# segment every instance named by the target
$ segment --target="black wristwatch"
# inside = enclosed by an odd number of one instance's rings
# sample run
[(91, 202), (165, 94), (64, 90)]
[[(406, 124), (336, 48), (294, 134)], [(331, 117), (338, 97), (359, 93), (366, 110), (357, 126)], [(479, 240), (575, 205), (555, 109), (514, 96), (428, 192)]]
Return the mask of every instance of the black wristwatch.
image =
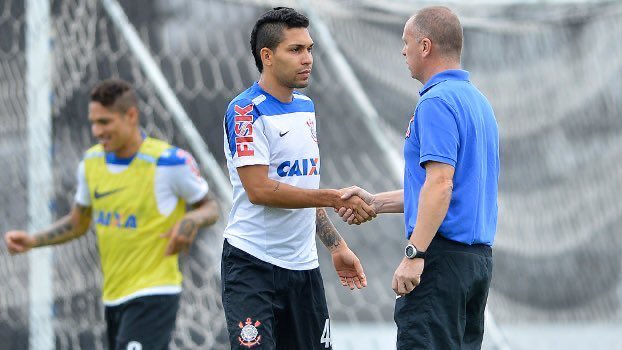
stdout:
[(405, 248), (404, 252), (406, 257), (409, 259), (413, 259), (418, 258), (425, 259), (426, 252), (422, 251), (420, 251), (412, 244), (408, 244)]

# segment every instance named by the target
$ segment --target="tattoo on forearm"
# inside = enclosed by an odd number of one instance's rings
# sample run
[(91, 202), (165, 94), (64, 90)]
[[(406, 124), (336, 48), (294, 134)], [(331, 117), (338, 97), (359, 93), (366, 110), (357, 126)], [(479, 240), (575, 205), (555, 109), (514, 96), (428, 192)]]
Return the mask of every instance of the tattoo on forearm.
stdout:
[(76, 208), (78, 209), (80, 213), (86, 217), (90, 217), (92, 209), (93, 208), (89, 206), (85, 206), (77, 205), (76, 203)]
[(316, 216), (316, 233), (319, 237), (323, 244), (331, 251), (336, 248), (341, 244), (342, 238), (328, 217), (324, 209), (318, 209)]
[(280, 186), (280, 182), (277, 181), (275, 188), (274, 187), (273, 192), (277, 192)]
[(90, 221), (92, 211), (92, 207), (75, 204), (75, 207), (78, 211), (80, 215), (78, 221), (75, 225), (72, 221), (73, 214), (68, 215), (57, 222), (49, 229), (36, 236), (35, 237), (35, 246), (43, 246), (63, 243), (72, 239), (86, 232)]
[(183, 219), (180, 224), (179, 229), (178, 233), (182, 236), (191, 237), (197, 226), (195, 222), (193, 220), (189, 219)]
[(51, 244), (55, 243), (59, 243), (69, 239), (72, 237), (73, 225), (68, 221), (67, 221), (59, 224), (59, 225), (54, 227), (49, 231), (37, 236), (36, 239), (36, 243), (38, 246)]

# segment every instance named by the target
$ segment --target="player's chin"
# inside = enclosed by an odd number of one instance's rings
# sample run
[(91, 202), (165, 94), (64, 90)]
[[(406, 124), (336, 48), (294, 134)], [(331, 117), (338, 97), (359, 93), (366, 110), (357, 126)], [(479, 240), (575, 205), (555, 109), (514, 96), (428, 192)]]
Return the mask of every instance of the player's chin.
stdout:
[(109, 153), (114, 151), (114, 148), (110, 142), (100, 142), (100, 144), (105, 152)]
[(307, 79), (300, 80), (296, 82), (295, 81), (294, 88), (298, 89), (305, 88), (309, 85), (309, 78), (305, 78)]

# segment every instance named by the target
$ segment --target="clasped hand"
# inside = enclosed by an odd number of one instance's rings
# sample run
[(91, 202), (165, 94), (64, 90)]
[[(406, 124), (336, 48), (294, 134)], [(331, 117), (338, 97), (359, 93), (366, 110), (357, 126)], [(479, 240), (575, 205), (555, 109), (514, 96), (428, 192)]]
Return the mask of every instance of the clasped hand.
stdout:
[(343, 221), (352, 224), (360, 225), (360, 224), (371, 220), (377, 216), (377, 210), (373, 195), (366, 191), (356, 186), (352, 186), (339, 190), (342, 194), (341, 198), (345, 203), (356, 202), (360, 207), (352, 207), (345, 204), (340, 207), (335, 207), (335, 212), (341, 217)]

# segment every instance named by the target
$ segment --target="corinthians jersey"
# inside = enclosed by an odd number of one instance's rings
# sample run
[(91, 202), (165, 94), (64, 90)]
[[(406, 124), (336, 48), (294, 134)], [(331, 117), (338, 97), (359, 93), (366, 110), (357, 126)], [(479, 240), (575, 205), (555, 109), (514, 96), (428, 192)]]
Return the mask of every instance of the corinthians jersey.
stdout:
[(168, 240), (159, 236), (170, 230), (184, 215), (186, 203), (195, 203), (208, 193), (208, 184), (199, 174), (195, 161), (189, 153), (156, 139), (146, 138), (135, 156), (130, 158), (118, 158), (112, 153), (105, 153), (99, 144), (88, 150), (78, 169), (78, 185), (75, 199), (78, 204), (92, 208), (92, 221), (97, 235), (104, 281), (103, 298), (105, 306), (114, 306), (137, 297), (149, 295), (176, 294), (181, 292), (181, 274), (178, 267), (178, 256), (163, 257)]
[(237, 168), (250, 165), (268, 165), (268, 178), (304, 189), (318, 189), (320, 181), (320, 159), (316, 131), (314, 103), (306, 96), (295, 91), (291, 103), (283, 103), (263, 90), (257, 82), (254, 85), (235, 98), (228, 106), (224, 122), (224, 148), (231, 182), (233, 186), (233, 202), (224, 236), (230, 244), (262, 260), (280, 267), (293, 270), (306, 270), (319, 267), (315, 239), (316, 208), (296, 209), (284, 209), (251, 204), (238, 175)]

